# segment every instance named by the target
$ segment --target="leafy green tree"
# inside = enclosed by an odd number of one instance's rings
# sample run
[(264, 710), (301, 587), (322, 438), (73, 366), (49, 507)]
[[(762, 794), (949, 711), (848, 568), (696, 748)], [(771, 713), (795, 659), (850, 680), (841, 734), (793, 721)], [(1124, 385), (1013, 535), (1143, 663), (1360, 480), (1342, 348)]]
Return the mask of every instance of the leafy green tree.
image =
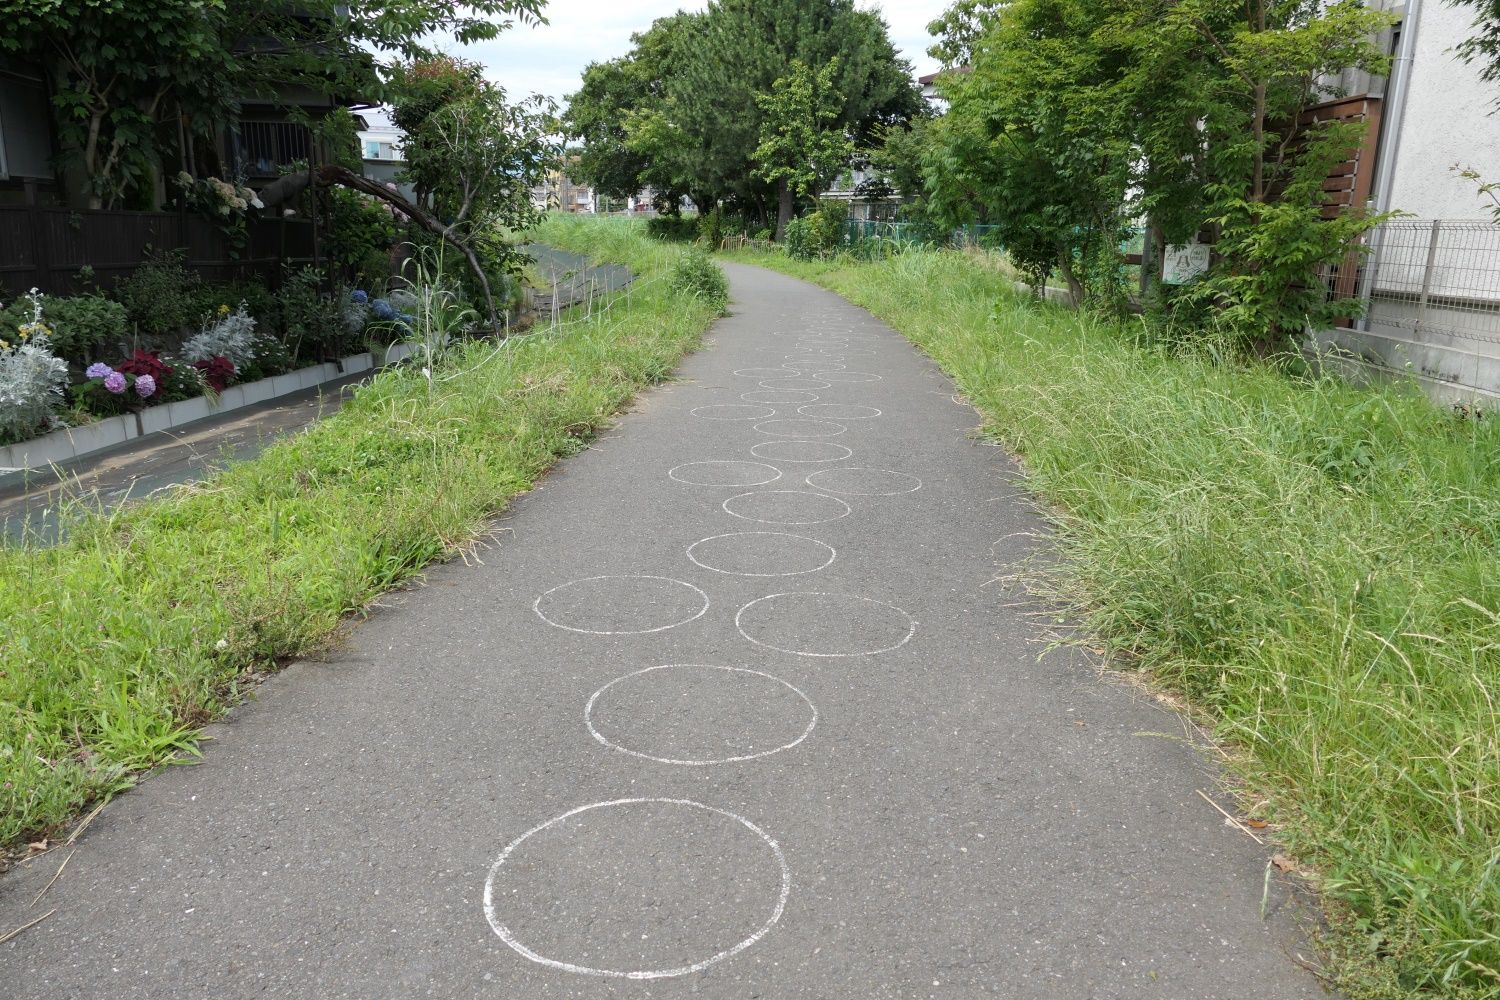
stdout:
[(633, 50), (623, 57), (587, 66), (580, 91), (570, 96), (563, 120), (568, 136), (582, 141), (575, 175), (609, 196), (625, 198), (649, 186), (655, 191), (658, 207), (674, 212), (683, 195), (691, 195), (691, 142), (674, 127), (665, 112), (665, 81), (679, 55), (689, 47), (704, 15), (681, 12), (654, 22), (648, 31), (632, 35)]
[(1482, 63), (1481, 75), (1484, 80), (1500, 81), (1500, 0), (1450, 0), (1453, 4), (1471, 7), (1476, 11), (1472, 36), (1459, 45), (1457, 50), (1461, 56), (1468, 60)]
[(224, 42), (230, 26), (223, 0), (166, 0), (148, 5), (130, 0), (0, 0), (0, 53), (35, 64), (45, 72), (51, 85), (64, 169), (80, 176), (88, 208), (111, 207), (153, 188), (159, 169), (163, 124), (172, 117), (217, 118), (230, 108), (237, 61)]
[(940, 86), (952, 105), (935, 126), (925, 165), (933, 207), (951, 225), (973, 222), (975, 205), (984, 209), (983, 220), (995, 226), (1013, 261), (1037, 284), (1055, 270), (1064, 279), (1075, 303), (1109, 301), (1117, 293), (1122, 212), (1134, 152), (1118, 111), (1119, 52), (1104, 44), (1093, 32), (1094, 0), (1013, 0), (972, 45), (971, 72), (946, 74)]
[(793, 196), (789, 187), (780, 191), (755, 174), (754, 153), (761, 143), (765, 112), (756, 98), (771, 93), (776, 81), (787, 75), (796, 59), (815, 68), (837, 62), (830, 86), (839, 99), (837, 122), (859, 146), (871, 146), (880, 125), (906, 119), (921, 111), (922, 102), (911, 76), (911, 65), (897, 57), (886, 26), (876, 13), (855, 9), (853, 0), (719, 0), (710, 4), (692, 44), (683, 54), (666, 80), (664, 116), (696, 147), (691, 167), (693, 189), (736, 201), (767, 220), (773, 203), (780, 222), (791, 216)]
[[(837, 122), (842, 101), (834, 88), (837, 59), (817, 70), (795, 59), (788, 74), (774, 82), (771, 93), (758, 96), (757, 105), (764, 115), (759, 145), (751, 155), (760, 177), (801, 200), (815, 200), (848, 165), (854, 151), (853, 143)], [(784, 229), (787, 218), (777, 220)]]
[(382, 69), (393, 60), (430, 56), (431, 39), (440, 35), (465, 43), (491, 38), (515, 22), (537, 22), (545, 0), (365, 0), (351, 3), (335, 0), (165, 0), (0, 0), (0, 53), (36, 65), (48, 76), (54, 96), (63, 169), (78, 174), (88, 207), (114, 206), (124, 202), (151, 203), (164, 156), (194, 135), (208, 139), (234, 114), (237, 101), (249, 95), (274, 95), (281, 88), (301, 85), (334, 98), (378, 100), (385, 96)]

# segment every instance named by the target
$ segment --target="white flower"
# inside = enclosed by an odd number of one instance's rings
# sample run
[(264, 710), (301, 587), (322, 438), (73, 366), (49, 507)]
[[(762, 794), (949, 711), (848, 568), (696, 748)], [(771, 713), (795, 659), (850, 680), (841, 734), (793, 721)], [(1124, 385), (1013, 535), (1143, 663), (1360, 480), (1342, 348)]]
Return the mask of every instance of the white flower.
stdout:
[(222, 638), (215, 643), (215, 649), (219, 651), (226, 651), (229, 647), (229, 643), (227, 639)]
[(249, 202), (251, 206), (257, 209), (263, 209), (265, 205), (258, 196), (252, 195)]

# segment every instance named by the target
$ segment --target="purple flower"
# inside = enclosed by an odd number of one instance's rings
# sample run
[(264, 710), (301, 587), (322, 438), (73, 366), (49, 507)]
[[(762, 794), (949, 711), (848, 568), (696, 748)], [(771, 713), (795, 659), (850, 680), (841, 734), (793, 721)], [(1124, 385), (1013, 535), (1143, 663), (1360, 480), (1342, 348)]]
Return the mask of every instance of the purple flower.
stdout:
[(86, 377), (92, 379), (104, 379), (114, 372), (110, 366), (101, 362), (96, 362), (88, 367), (85, 372)]
[(156, 392), (157, 386), (155, 379), (149, 375), (141, 375), (137, 377), (135, 384), (135, 389), (139, 396), (143, 398), (148, 398)]
[(354, 304), (363, 305), (369, 301), (369, 295), (365, 290), (355, 289), (351, 295), (351, 299)]
[(110, 371), (108, 375), (104, 377), (104, 386), (110, 393), (118, 395), (124, 392), (127, 385), (125, 376), (118, 372), (114, 371)]

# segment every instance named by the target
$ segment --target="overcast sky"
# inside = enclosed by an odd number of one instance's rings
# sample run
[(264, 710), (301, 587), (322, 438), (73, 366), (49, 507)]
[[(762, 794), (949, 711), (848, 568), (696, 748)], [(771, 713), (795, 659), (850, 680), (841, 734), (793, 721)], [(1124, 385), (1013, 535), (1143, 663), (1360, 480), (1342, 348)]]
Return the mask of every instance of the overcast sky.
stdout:
[[(686, 0), (549, 0), (545, 12), (550, 24), (537, 28), (516, 27), (493, 41), (452, 51), (485, 64), (490, 78), (504, 87), (511, 99), (535, 92), (550, 96), (562, 104), (565, 95), (577, 90), (585, 65), (623, 55), (630, 49), (630, 34), (648, 28), (652, 21), (681, 9), (702, 10), (706, 3)], [(860, 8), (881, 10), (899, 53), (913, 63), (920, 75), (938, 68), (925, 52), (929, 42), (925, 26), (942, 13), (952, 0), (857, 0)]]

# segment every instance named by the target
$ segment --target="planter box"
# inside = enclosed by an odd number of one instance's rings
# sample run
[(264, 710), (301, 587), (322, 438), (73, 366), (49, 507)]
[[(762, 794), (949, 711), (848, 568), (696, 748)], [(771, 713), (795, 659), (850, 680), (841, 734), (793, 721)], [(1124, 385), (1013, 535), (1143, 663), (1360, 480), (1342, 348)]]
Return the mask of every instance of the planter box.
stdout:
[(139, 436), (139, 429), (135, 414), (124, 414), (79, 427), (70, 429), (66, 432), (71, 437), (76, 455), (82, 455), (123, 443)]
[(303, 387), (299, 373), (294, 372), (273, 377), (271, 381), (271, 393), (269, 398), (277, 397), (298, 391)]
[(244, 387), (238, 385), (228, 387), (217, 395), (217, 399), (210, 400), (211, 409), (216, 413), (231, 411), (247, 405), (247, 401), (245, 396)]
[(301, 388), (308, 389), (313, 388), (327, 381), (338, 378), (340, 374), (337, 364), (326, 363), (320, 365), (304, 369), (293, 374), (299, 378)]
[(384, 364), (389, 365), (397, 363), (406, 359), (413, 355), (417, 349), (415, 345), (408, 342), (400, 342), (390, 346), (386, 351)]
[(81, 427), (58, 430), (34, 439), (0, 448), (0, 469), (36, 469), (67, 461), (82, 455), (129, 441), (140, 435), (135, 413), (107, 418)]
[(168, 404), (171, 418), (171, 426), (177, 426), (205, 418), (212, 414), (206, 397), (196, 397), (188, 400), (175, 402)]
[(340, 359), (339, 366), (343, 375), (360, 373), (371, 370), (374, 366), (373, 356), (367, 352)]
[(251, 405), (271, 399), (274, 394), (273, 388), (274, 378), (268, 378), (234, 387), (241, 391), (244, 401), (244, 405)]
[(150, 434), (167, 429), (173, 426), (172, 409), (173, 404), (170, 403), (144, 409), (137, 414), (139, 430), (142, 435)]

